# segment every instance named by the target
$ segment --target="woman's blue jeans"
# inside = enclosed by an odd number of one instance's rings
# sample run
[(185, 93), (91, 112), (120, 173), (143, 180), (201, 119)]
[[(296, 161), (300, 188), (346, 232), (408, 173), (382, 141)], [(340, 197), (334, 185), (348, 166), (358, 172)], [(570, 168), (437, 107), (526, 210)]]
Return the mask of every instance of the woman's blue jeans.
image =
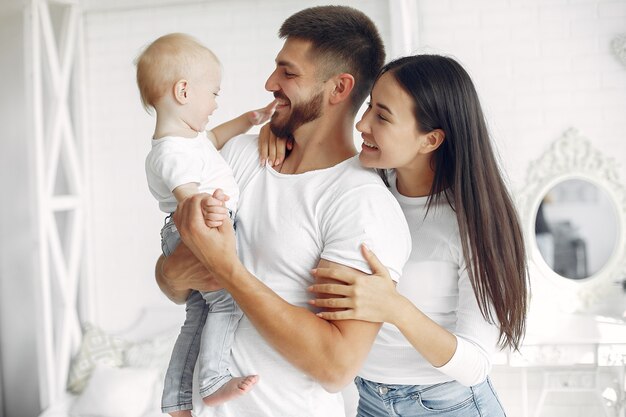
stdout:
[(471, 387), (467, 387), (455, 381), (451, 381), (432, 385), (396, 385), (382, 384), (370, 381), (357, 377), (355, 381), (359, 394), (357, 417), (423, 417), (427, 416), (448, 417), (496, 417), (507, 416), (488, 378), (481, 383)]

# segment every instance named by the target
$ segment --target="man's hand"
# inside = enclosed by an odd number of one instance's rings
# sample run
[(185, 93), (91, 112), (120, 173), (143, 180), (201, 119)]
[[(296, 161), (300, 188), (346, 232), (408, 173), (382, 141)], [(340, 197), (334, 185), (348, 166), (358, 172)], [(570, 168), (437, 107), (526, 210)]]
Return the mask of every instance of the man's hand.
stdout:
[[(218, 227), (210, 227), (206, 225), (202, 207), (214, 204), (222, 192), (218, 188), (212, 196), (208, 194), (197, 194), (186, 199), (179, 204), (174, 215), (174, 220), (182, 240), (188, 249), (200, 262), (206, 271), (211, 271), (216, 279), (222, 279), (234, 265), (239, 263), (236, 253), (235, 244), (235, 237), (232, 222), (229, 218), (225, 219), (222, 225)], [(173, 262), (178, 272), (178, 262)], [(194, 263), (190, 263), (187, 267), (192, 267)], [(197, 289), (204, 290), (204, 288), (190, 287)]]

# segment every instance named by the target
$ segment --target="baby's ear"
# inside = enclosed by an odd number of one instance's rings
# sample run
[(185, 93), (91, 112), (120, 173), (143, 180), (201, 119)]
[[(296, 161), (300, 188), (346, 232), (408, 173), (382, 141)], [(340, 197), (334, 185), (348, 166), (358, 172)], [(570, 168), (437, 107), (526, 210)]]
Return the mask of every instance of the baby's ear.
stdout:
[(187, 80), (182, 79), (182, 80), (177, 81), (174, 85), (174, 87), (173, 94), (177, 102), (181, 104), (186, 104), (187, 102), (187, 97), (188, 91), (187, 93), (188, 84)]

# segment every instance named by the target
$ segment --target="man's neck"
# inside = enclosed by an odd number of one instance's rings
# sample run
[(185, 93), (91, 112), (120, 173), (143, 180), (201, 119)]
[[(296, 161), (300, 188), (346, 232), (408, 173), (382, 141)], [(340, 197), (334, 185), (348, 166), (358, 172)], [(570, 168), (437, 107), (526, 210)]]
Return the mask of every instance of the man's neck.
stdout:
[(288, 157), (278, 169), (282, 174), (298, 174), (310, 171), (328, 168), (336, 165), (357, 154), (353, 140), (353, 118), (342, 118), (329, 123), (321, 119), (303, 125), (294, 132), (294, 146)]

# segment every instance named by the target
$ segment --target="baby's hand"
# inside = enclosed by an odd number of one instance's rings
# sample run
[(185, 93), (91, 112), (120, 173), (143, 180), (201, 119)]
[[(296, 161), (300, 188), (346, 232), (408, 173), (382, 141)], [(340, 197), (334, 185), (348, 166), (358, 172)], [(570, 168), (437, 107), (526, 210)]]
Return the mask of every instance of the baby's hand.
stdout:
[(229, 210), (225, 206), (225, 202), (229, 200), (229, 196), (223, 193), (222, 189), (216, 189), (212, 196), (202, 207), (203, 216), (205, 220), (205, 224), (209, 227), (217, 227), (221, 226), (224, 220), (229, 217)]
[(277, 100), (276, 99), (263, 108), (247, 112), (246, 114), (249, 122), (253, 125), (259, 125), (264, 123), (269, 120), (272, 116), (276, 108), (277, 104)]

